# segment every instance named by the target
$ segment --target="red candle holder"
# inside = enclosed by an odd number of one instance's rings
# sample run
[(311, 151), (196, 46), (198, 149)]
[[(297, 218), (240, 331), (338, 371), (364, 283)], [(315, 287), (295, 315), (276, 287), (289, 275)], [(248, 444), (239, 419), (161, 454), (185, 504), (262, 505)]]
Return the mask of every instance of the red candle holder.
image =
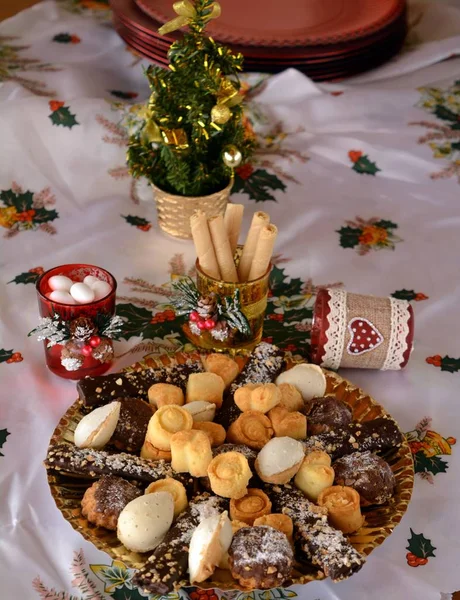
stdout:
[(413, 347), (414, 327), (414, 314), (409, 302), (390, 297), (384, 298), (349, 293), (340, 289), (323, 289), (318, 292), (315, 305), (311, 334), (311, 361), (324, 367), (336, 370), (340, 367), (345, 368), (361, 368), (387, 370), (397, 370), (405, 367), (409, 359)]
[[(115, 305), (117, 282), (109, 272), (97, 266), (85, 264), (67, 264), (50, 269), (39, 278), (36, 284), (40, 316), (47, 319), (33, 332), (44, 341), (46, 364), (53, 373), (63, 378), (76, 380), (88, 376), (95, 376), (105, 373), (110, 367), (113, 361), (113, 346), (111, 337), (115, 332), (113, 318), (115, 314)], [(70, 305), (50, 300), (47, 296), (51, 291), (48, 283), (50, 278), (56, 275), (64, 275), (76, 282), (82, 282), (86, 276), (91, 275), (111, 285), (111, 290), (105, 297), (87, 304)], [(51, 335), (51, 331), (60, 331), (50, 338), (44, 335)], [(50, 326), (40, 331), (46, 325)]]

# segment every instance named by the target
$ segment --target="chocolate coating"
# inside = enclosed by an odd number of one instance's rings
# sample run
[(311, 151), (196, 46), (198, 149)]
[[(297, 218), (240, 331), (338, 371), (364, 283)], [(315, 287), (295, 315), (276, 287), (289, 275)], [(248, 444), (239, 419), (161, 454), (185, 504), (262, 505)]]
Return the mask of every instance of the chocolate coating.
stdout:
[(148, 424), (154, 412), (153, 407), (140, 398), (117, 398), (121, 403), (119, 419), (110, 443), (120, 450), (131, 452), (139, 452), (144, 442), (147, 430)]
[(332, 396), (312, 399), (306, 406), (305, 413), (308, 419), (308, 431), (310, 435), (315, 435), (321, 433), (326, 432), (347, 426), (352, 420), (352, 412), (346, 404)]
[(293, 562), (293, 552), (285, 534), (271, 527), (265, 526), (258, 526), (254, 527), (243, 527), (235, 533), (229, 551), (229, 564), (232, 575), (243, 586), (250, 589), (268, 589), (279, 586), (289, 577)]
[(124, 508), (129, 502), (142, 495), (142, 491), (129, 482), (119, 477), (111, 476), (104, 476), (85, 491), (82, 501), (82, 514), (87, 517), (88, 521), (102, 527), (111, 530), (116, 530), (119, 515)]
[(393, 495), (396, 483), (394, 475), (389, 464), (382, 458), (368, 451), (363, 453), (357, 452), (350, 454), (339, 459), (333, 464), (335, 475), (335, 484), (351, 487), (357, 491), (360, 495), (362, 505), (382, 504), (388, 501)]

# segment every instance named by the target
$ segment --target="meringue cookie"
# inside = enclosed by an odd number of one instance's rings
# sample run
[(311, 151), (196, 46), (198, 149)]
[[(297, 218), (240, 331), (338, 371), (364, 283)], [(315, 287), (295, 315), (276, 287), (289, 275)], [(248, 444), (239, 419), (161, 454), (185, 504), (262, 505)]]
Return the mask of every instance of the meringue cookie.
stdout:
[(300, 392), (304, 401), (309, 401), (313, 398), (318, 397), (324, 397), (326, 390), (326, 378), (321, 368), (317, 365), (301, 363), (282, 373), (276, 378), (276, 385), (287, 383), (294, 385)]
[(101, 449), (109, 442), (116, 428), (119, 419), (121, 404), (118, 400), (102, 406), (83, 417), (76, 427), (74, 434), (74, 442), (77, 447), (84, 448), (88, 448)]
[(174, 515), (174, 502), (173, 497), (169, 492), (159, 491), (141, 496), (128, 503), (119, 515), (117, 526), (117, 536), (121, 543), (129, 550), (136, 552), (149, 552), (158, 546), (171, 526)]
[(203, 401), (194, 401), (187, 404), (183, 405), (182, 409), (184, 409), (192, 415), (193, 421), (197, 421), (201, 422), (208, 421), (213, 421), (215, 414), (216, 410), (216, 406), (214, 403)]
[(214, 571), (229, 549), (232, 540), (233, 534), (231, 523), (228, 517), (227, 510), (220, 515), (216, 515), (203, 519), (193, 532), (189, 547), (189, 563), (190, 583), (201, 582), (207, 579)]

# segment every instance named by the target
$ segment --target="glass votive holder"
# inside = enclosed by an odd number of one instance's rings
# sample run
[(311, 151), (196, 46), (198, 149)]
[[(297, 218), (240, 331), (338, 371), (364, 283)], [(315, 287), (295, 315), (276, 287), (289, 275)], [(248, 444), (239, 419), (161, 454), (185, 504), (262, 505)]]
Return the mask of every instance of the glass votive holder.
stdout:
[[(269, 288), (269, 278), (272, 267), (271, 263), (265, 274), (256, 280), (239, 283), (233, 283), (215, 279), (204, 273), (197, 258), (196, 265), (196, 286), (201, 298), (198, 313), (202, 312), (201, 317), (206, 316), (207, 304), (209, 302), (209, 319), (203, 319), (211, 324), (214, 318), (214, 326), (209, 329), (198, 329), (198, 323), (192, 321), (192, 313), (186, 328), (187, 337), (198, 347), (208, 350), (228, 352), (232, 354), (241, 353), (249, 353), (261, 341)], [(235, 321), (226, 319), (224, 315), (215, 312), (212, 305), (216, 301), (232, 303), (236, 296), (238, 299), (241, 312), (247, 320), (248, 330), (243, 332), (234, 327)], [(238, 257), (241, 249), (238, 249), (236, 263), (238, 263)]]
[[(39, 326), (31, 333), (44, 342), (46, 364), (53, 373), (63, 378), (76, 380), (89, 376), (101, 375), (110, 368), (114, 356), (112, 339), (119, 330), (119, 320), (115, 315), (115, 304), (117, 283), (114, 277), (104, 269), (93, 265), (83, 264), (68, 264), (56, 267), (47, 271), (37, 280), (36, 287), (41, 320)], [(90, 275), (109, 284), (111, 288), (106, 296), (86, 304), (68, 304), (51, 300), (48, 296), (52, 290), (49, 285), (49, 278), (57, 275), (63, 275), (75, 282), (82, 282), (85, 277)]]

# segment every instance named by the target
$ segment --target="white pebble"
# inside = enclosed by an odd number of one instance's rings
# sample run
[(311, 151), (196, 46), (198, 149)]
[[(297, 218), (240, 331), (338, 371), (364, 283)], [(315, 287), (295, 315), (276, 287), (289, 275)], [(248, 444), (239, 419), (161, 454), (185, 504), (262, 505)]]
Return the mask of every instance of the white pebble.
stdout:
[(99, 281), (92, 286), (92, 290), (94, 293), (94, 298), (96, 301), (101, 299), (106, 296), (111, 292), (112, 288), (110, 284), (104, 281)]
[(72, 296), (67, 291), (61, 290), (53, 290), (47, 297), (54, 302), (72, 305), (76, 305), (76, 302)]
[(70, 290), (71, 296), (80, 304), (86, 304), (94, 301), (95, 295), (94, 291), (89, 287), (83, 283), (79, 282), (73, 284)]
[(94, 276), (90, 275), (88, 275), (83, 279), (83, 283), (90, 287), (91, 288), (97, 283), (101, 280)]
[(74, 282), (69, 278), (65, 276), (61, 275), (56, 275), (49, 278), (48, 283), (51, 290), (56, 291), (61, 290), (69, 292), (70, 289)]

